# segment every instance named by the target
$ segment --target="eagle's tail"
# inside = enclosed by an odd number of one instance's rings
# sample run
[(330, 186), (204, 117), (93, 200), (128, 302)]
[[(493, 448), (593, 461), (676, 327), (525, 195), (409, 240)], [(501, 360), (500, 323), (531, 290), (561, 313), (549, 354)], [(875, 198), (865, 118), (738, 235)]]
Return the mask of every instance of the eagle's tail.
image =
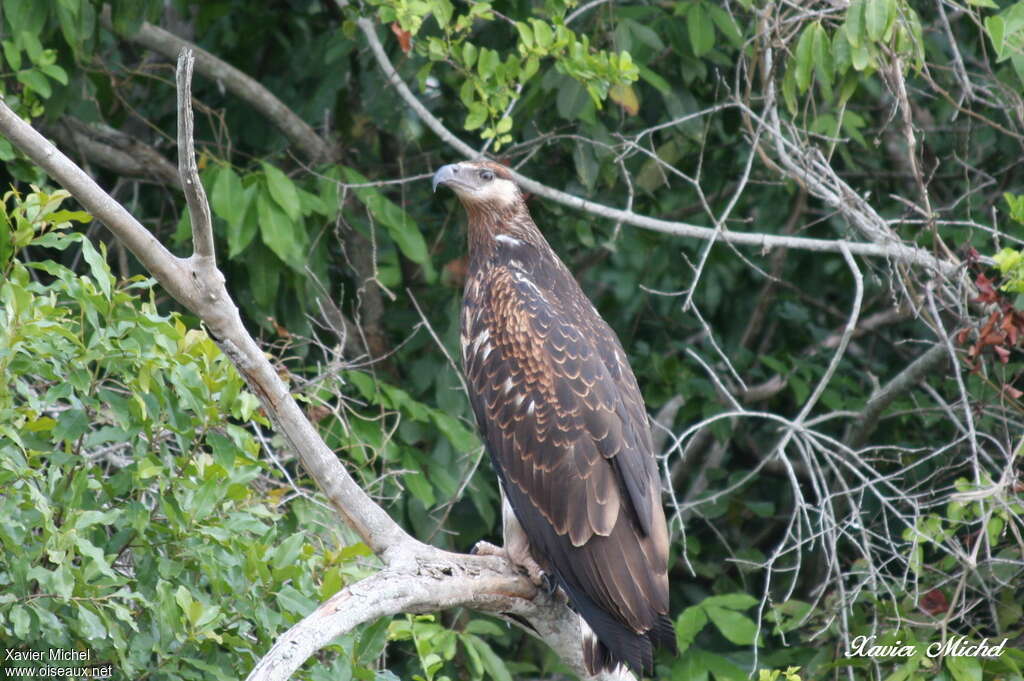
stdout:
[(613, 678), (626, 680), (652, 676), (654, 672), (654, 648), (665, 648), (674, 652), (676, 648), (676, 637), (671, 619), (665, 615), (658, 615), (653, 628), (642, 634), (638, 634), (600, 609), (592, 601), (583, 605), (578, 598), (574, 605), (580, 615), (584, 665), (590, 675), (595, 676), (602, 672)]

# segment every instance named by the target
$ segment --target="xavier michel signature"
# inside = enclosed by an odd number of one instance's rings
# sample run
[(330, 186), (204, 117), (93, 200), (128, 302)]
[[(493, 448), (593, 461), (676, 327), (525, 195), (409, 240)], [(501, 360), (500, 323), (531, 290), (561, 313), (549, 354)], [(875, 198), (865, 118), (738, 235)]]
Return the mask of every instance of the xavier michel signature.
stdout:
[[(936, 642), (929, 645), (925, 652), (928, 657), (975, 657), (994, 658), (1002, 655), (1009, 639), (1004, 639), (998, 644), (992, 644), (987, 637), (977, 643), (970, 642), (966, 636), (955, 636), (943, 642)], [(846, 652), (845, 657), (911, 657), (918, 653), (918, 646), (910, 644), (904, 644), (898, 640), (893, 644), (880, 645), (874, 644), (876, 636), (862, 636), (854, 637), (851, 643), (850, 650)]]

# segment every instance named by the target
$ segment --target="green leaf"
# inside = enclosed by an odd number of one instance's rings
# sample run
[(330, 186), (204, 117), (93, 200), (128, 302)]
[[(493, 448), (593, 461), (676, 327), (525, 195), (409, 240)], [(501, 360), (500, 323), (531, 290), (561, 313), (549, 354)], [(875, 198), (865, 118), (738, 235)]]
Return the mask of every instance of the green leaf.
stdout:
[(971, 657), (948, 656), (944, 658), (944, 663), (955, 681), (981, 681), (983, 677), (982, 668), (979, 658)]
[(65, 41), (78, 53), (81, 47), (81, 43), (84, 37), (81, 28), (81, 23), (80, 16), (82, 12), (81, 4), (79, 0), (73, 0), (70, 2), (59, 1), (56, 6), (56, 13)]
[(832, 100), (832, 84), (834, 76), (833, 67), (833, 58), (830, 40), (826, 31), (820, 23), (816, 21), (814, 30), (812, 50), (816, 77), (826, 99)]
[(536, 43), (542, 49), (547, 50), (551, 48), (554, 42), (554, 35), (549, 25), (545, 22), (532, 17), (530, 21)]
[(861, 72), (873, 64), (873, 60), (871, 55), (871, 51), (866, 43), (853, 47), (850, 56), (852, 65), (856, 71)]
[(443, 28), (449, 25), (454, 12), (454, 8), (452, 4), (449, 0), (431, 0), (431, 10), (438, 22), (439, 26)]
[(696, 56), (700, 57), (709, 52), (714, 47), (715, 35), (713, 18), (704, 8), (704, 3), (698, 2), (691, 7), (686, 17), (688, 33), (692, 50)]
[(99, 572), (111, 578), (116, 578), (102, 549), (94, 544), (85, 537), (81, 535), (75, 535), (75, 545), (81, 555), (90, 559), (91, 565)]
[(47, 18), (47, 11), (41, 11), (36, 0), (3, 0), (3, 13), (12, 34), (22, 31), (35, 35), (40, 35)]
[(14, 70), (18, 70), (22, 67), (21, 50), (13, 41), (5, 40), (1, 43), (5, 58), (9, 66)]
[[(519, 21), (521, 22), (516, 22), (516, 26), (522, 45), (528, 50), (534, 46), (534, 41), (533, 32), (529, 24)], [(467, 64), (467, 66), (471, 66), (471, 64)]]
[[(477, 55), (477, 48), (470, 42), (468, 41), (463, 44), (462, 53), (463, 64), (467, 69), (471, 69), (475, 63)], [(466, 82), (472, 83), (472, 81), (467, 80)]]
[(864, 22), (867, 34), (872, 41), (880, 41), (885, 34), (890, 24), (890, 19), (894, 9), (893, 4), (895, 0), (865, 0), (864, 15)]
[(38, 65), (43, 57), (43, 47), (36, 35), (28, 31), (18, 31), (17, 36), (17, 42), (25, 51), (33, 63)]
[(676, 637), (678, 649), (680, 653), (685, 652), (693, 642), (696, 637), (708, 622), (708, 618), (701, 606), (692, 606), (687, 608), (680, 614), (675, 623)]
[(741, 668), (733, 662), (722, 656), (717, 654), (701, 650), (694, 650), (701, 664), (710, 671), (716, 681), (749, 681), (748, 670)]
[(664, 51), (665, 47), (661, 39), (656, 32), (651, 28), (631, 19), (626, 19), (625, 24), (630, 32), (639, 42), (649, 47), (656, 52)]
[(63, 411), (58, 417), (58, 421), (57, 426), (53, 429), (52, 434), (56, 440), (71, 442), (77, 441), (80, 437), (88, 431), (90, 423), (89, 417), (84, 409), (80, 408), (74, 408)]
[(272, 562), (272, 566), (279, 569), (294, 565), (305, 542), (306, 538), (304, 534), (298, 533), (291, 536), (278, 546), (274, 552)]
[(643, 66), (637, 65), (639, 77), (659, 91), (662, 95), (668, 94), (672, 91), (669, 82), (653, 71)]
[(702, 603), (702, 607), (710, 619), (724, 636), (732, 643), (738, 645), (751, 645), (755, 640), (757, 629), (756, 623), (748, 617), (734, 610), (709, 605)]
[(290, 220), (297, 221), (301, 218), (301, 204), (294, 183), (278, 168), (266, 162), (261, 162), (266, 178), (269, 191), (274, 200), (284, 211)]
[(240, 221), (245, 209), (244, 198), (244, 191), (241, 179), (235, 171), (229, 166), (223, 166), (217, 170), (210, 196), (210, 204), (215, 215), (225, 220), (229, 225)]
[(275, 593), (275, 598), (279, 606), (285, 611), (299, 617), (306, 615), (316, 607), (316, 603), (311, 599), (300, 592), (290, 584), (286, 584)]
[(1005, 527), (1005, 521), (1000, 516), (992, 516), (987, 523), (986, 528), (989, 542), (993, 547), (997, 545), (1000, 537)]
[(810, 85), (813, 68), (813, 55), (814, 41), (817, 24), (810, 24), (803, 31), (797, 45), (794, 56), (795, 62), (795, 82), (800, 93), (805, 94)]
[(391, 621), (391, 617), (383, 617), (363, 628), (353, 649), (353, 655), (359, 663), (364, 666), (368, 665), (378, 658), (387, 642), (388, 628)]
[(87, 640), (94, 640), (99, 641), (108, 637), (108, 633), (107, 628), (99, 616), (92, 612), (89, 606), (81, 603), (78, 606), (78, 632)]
[(491, 647), (482, 639), (476, 636), (470, 635), (465, 635), (460, 638), (468, 648), (472, 647), (477, 654), (484, 671), (495, 681), (512, 681), (512, 678), (504, 662), (496, 655)]
[(262, 241), (276, 256), (297, 271), (302, 271), (305, 259), (304, 234), (300, 234), (299, 226), (292, 221), (271, 198), (267, 192), (258, 192), (256, 199), (257, 214), (259, 218), (259, 228)]
[(992, 43), (998, 57), (1001, 60), (1005, 58), (1004, 50), (1005, 46), (1004, 42), (1005, 36), (1005, 21), (1001, 16), (995, 15), (987, 17), (984, 22), (985, 28)]
[(480, 48), (477, 64), (477, 73), (486, 81), (494, 75), (501, 58), (496, 51), (488, 48)]
[(34, 70), (27, 70), (19, 71), (16, 75), (17, 80), (27, 87), (35, 92), (43, 99), (47, 99), (52, 95), (52, 90), (49, 81), (40, 71)]
[(737, 49), (743, 47), (744, 39), (732, 15), (718, 4), (710, 3), (708, 8), (715, 25), (720, 33)]
[(756, 605), (760, 602), (748, 593), (739, 593), (723, 594), (709, 597), (700, 603), (701, 606), (711, 606), (735, 610), (746, 610)]
[(432, 486), (423, 473), (420, 466), (409, 453), (403, 455), (402, 464), (402, 468), (412, 471), (403, 475), (403, 482), (408, 491), (416, 498), (420, 500), (427, 508), (432, 507), (436, 502), (436, 498)]
[(573, 156), (577, 174), (580, 181), (586, 188), (588, 192), (593, 191), (598, 175), (599, 167), (595, 158), (591, 145), (580, 140), (575, 143)]
[(87, 528), (97, 524), (106, 525), (112, 524), (122, 513), (122, 509), (115, 509), (104, 512), (93, 510), (82, 511), (75, 520), (74, 527), (79, 530)]
[(471, 131), (479, 128), (487, 121), (488, 111), (485, 105), (481, 102), (474, 102), (470, 105), (468, 113), (463, 126), (466, 131)]
[(556, 99), (556, 105), (559, 115), (566, 119), (571, 120), (578, 118), (584, 111), (589, 101), (589, 97), (585, 89), (577, 81), (566, 78), (559, 89)]
[(782, 90), (783, 96), (787, 109), (791, 115), (796, 115), (798, 111), (796, 76), (795, 78), (796, 70), (792, 62), (787, 69), (782, 84)]
[(64, 85), (68, 85), (68, 76), (65, 70), (60, 66), (56, 64), (45, 64), (38, 67), (42, 72), (50, 78)]
[(31, 623), (31, 618), (27, 609), (20, 605), (14, 605), (7, 614), (7, 617), (12, 626), (15, 638), (23, 641), (28, 639)]
[(234, 258), (247, 248), (259, 230), (259, 222), (256, 210), (252, 207), (256, 195), (259, 190), (259, 185), (255, 183), (244, 189), (243, 193), (238, 202), (232, 209), (235, 213), (237, 219), (228, 221), (227, 237), (228, 245), (228, 258)]
[(864, 22), (865, 0), (852, 0), (847, 11), (847, 16), (844, 25), (845, 32), (850, 45), (855, 48), (861, 46), (862, 40), (866, 35), (864, 29)]
[(82, 241), (82, 253), (84, 258), (90, 266), (90, 271), (96, 283), (107, 300), (110, 300), (114, 280), (104, 256), (99, 253), (88, 239)]

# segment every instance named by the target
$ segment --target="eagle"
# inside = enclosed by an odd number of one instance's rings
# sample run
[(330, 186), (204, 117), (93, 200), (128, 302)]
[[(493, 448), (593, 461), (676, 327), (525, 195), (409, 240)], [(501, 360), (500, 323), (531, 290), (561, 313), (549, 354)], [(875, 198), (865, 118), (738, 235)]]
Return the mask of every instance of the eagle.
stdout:
[(504, 548), (480, 542), (476, 552), (502, 554), (526, 571), (536, 584), (560, 589), (581, 619), (583, 658), (588, 672), (653, 674), (654, 648), (676, 649), (675, 635), (668, 613), (668, 537), (647, 411), (621, 343), (535, 225), (521, 192), (507, 167), (482, 160), (444, 165), (433, 175), (433, 189), (443, 185), (453, 190), (468, 214), (469, 263), (460, 321), (461, 349), (470, 402), (501, 487)]

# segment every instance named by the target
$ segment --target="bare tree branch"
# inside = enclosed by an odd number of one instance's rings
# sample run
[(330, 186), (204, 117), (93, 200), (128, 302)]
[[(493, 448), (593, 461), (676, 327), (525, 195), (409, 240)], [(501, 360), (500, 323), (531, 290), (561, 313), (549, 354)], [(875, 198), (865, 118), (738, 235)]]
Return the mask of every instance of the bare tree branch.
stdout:
[(279, 638), (269, 652), (254, 668), (247, 681), (284, 681), (315, 652), (358, 625), (386, 616), (402, 613), (424, 613), (457, 606), (500, 614), (519, 626), (528, 621), (527, 631), (547, 641), (570, 667), (585, 678), (578, 617), (559, 603), (553, 603), (545, 596), (537, 596), (534, 587), (526, 579), (512, 572), (505, 561), (489, 556), (468, 556), (435, 550), (429, 557), (413, 557), (411, 562), (400, 558), (400, 550), (392, 554), (392, 563), (398, 566), (387, 568), (338, 592)]
[(195, 256), (204, 260), (204, 267), (216, 269), (216, 264), (211, 213), (204, 188), (199, 177), (195, 156), (193, 133), (194, 122), (191, 101), (191, 84), (194, 61), (194, 55), (191, 51), (183, 50), (178, 61), (176, 78), (177, 82), (178, 119), (178, 169), (189, 212), (192, 228)]
[(90, 162), (124, 176), (153, 180), (164, 185), (180, 189), (180, 180), (176, 169), (161, 153), (152, 147), (120, 131), (103, 125), (86, 123), (70, 116), (63, 116), (54, 124), (41, 126), (42, 132), (58, 141), (63, 148), (76, 150)]
[[(885, 222), (871, 208), (870, 212), (877, 220), (863, 220), (857, 224), (869, 225), (872, 229), (864, 231), (873, 238), (878, 238), (879, 243), (842, 242), (835, 240), (780, 236), (764, 233), (735, 232), (658, 219), (602, 205), (550, 187), (510, 169), (518, 183), (527, 191), (597, 216), (647, 229), (677, 236), (720, 241), (759, 248), (763, 251), (779, 247), (825, 252), (847, 252), (857, 255), (886, 258), (936, 270), (947, 275), (959, 268), (959, 264), (939, 259), (923, 249), (905, 245), (892, 238)], [(367, 39), (378, 63), (391, 85), (427, 126), (454, 150), (468, 158), (475, 158), (478, 153), (449, 130), (423, 106), (397, 73), (381, 44), (372, 21), (361, 17), (356, 23)], [(867, 205), (866, 201), (851, 192), (837, 195), (832, 191), (827, 196), (839, 203), (852, 202), (860, 208)], [(783, 135), (776, 124), (766, 126), (767, 132), (777, 137)], [(876, 228), (885, 226), (883, 239)]]
[[(203, 76), (220, 83), (230, 92), (246, 102), (280, 129), (308, 160), (315, 163), (326, 162), (338, 158), (340, 150), (334, 142), (322, 137), (308, 124), (263, 85), (238, 69), (199, 47), (159, 27), (144, 21), (135, 34), (121, 37), (160, 54), (171, 60), (175, 60), (182, 49), (190, 49), (196, 54), (196, 69)], [(105, 5), (101, 14), (101, 21), (106, 29), (113, 31), (110, 7)]]
[(847, 445), (854, 451), (862, 447), (875, 429), (884, 410), (898, 397), (914, 387), (925, 378), (948, 357), (947, 349), (944, 343), (938, 343), (925, 352), (892, 379), (872, 396), (852, 426), (846, 438)]

